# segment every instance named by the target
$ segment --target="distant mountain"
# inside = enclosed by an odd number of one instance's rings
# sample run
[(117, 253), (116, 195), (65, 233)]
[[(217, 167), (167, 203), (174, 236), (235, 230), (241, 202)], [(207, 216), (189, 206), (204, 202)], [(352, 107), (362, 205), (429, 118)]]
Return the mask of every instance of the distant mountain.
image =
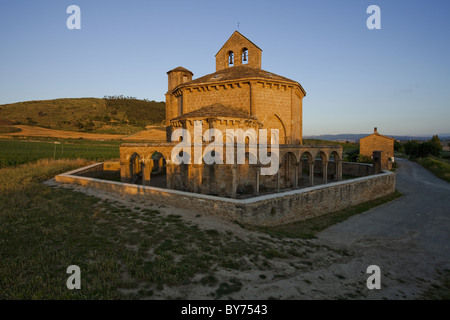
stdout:
[[(303, 136), (304, 139), (317, 139), (333, 141), (344, 141), (355, 142), (370, 134), (336, 134), (332, 135), (330, 134), (328, 135), (317, 135)], [(387, 134), (385, 135), (393, 138), (397, 140), (405, 141), (412, 140), (429, 140), (433, 136), (407, 136), (391, 135)], [(441, 140), (450, 140), (450, 133), (437, 134)]]

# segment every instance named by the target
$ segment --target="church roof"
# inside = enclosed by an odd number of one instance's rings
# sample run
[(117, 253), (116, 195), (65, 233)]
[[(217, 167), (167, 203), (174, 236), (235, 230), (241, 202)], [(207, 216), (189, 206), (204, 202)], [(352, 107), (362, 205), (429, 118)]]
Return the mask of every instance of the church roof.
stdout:
[(190, 72), (188, 73), (194, 74), (189, 70), (180, 66), (178, 67), (173, 69), (167, 72), (167, 74), (168, 74), (175, 71)]
[(184, 114), (170, 120), (181, 120), (191, 118), (210, 118), (214, 117), (233, 118), (239, 118), (257, 120), (257, 118), (253, 116), (248, 115), (245, 111), (227, 106), (217, 103), (212, 105), (203, 107), (199, 109)]
[(285, 82), (288, 82), (299, 85), (299, 83), (295, 81), (279, 75), (260, 69), (254, 68), (247, 66), (236, 66), (217, 71), (217, 72), (209, 74), (191, 81), (180, 84), (177, 88), (200, 84), (212, 84), (218, 82), (230, 81), (248, 78), (260, 78), (268, 80), (273, 80)]

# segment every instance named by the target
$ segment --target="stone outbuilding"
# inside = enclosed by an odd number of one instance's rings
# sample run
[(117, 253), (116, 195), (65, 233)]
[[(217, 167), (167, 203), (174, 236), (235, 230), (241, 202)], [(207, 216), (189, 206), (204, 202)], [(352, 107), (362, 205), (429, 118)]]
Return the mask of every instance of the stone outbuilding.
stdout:
[(374, 151), (381, 151), (381, 170), (388, 170), (392, 169), (392, 165), (394, 161), (394, 144), (395, 140), (394, 138), (382, 135), (378, 132), (375, 126), (374, 131), (371, 135), (364, 137), (360, 139), (360, 154), (365, 156), (372, 157)]

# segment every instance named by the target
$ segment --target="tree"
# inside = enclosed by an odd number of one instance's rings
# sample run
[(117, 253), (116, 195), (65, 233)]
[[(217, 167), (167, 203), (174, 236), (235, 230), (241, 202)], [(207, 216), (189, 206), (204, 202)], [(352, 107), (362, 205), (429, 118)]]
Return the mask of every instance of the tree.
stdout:
[(396, 151), (400, 151), (398, 152), (402, 151), (403, 147), (401, 143), (396, 140), (394, 142), (394, 150)]
[(429, 142), (436, 145), (438, 147), (439, 151), (442, 151), (442, 146), (439, 138), (438, 135), (433, 135), (433, 136)]
[(436, 143), (432, 143), (430, 139), (429, 141), (420, 143), (416, 141), (408, 141), (404, 146), (405, 153), (410, 156), (414, 157), (418, 157), (422, 158), (426, 157), (431, 154), (435, 156), (439, 156), (440, 154), (440, 147)]

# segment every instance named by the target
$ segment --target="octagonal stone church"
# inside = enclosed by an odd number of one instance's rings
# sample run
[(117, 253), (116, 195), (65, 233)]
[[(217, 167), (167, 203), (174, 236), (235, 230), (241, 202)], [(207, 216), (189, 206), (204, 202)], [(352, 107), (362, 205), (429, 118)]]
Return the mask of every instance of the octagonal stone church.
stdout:
[[(216, 54), (216, 72), (194, 79), (192, 72), (185, 68), (179, 67), (168, 71), (168, 90), (166, 94), (166, 121), (167, 141), (158, 143), (145, 143), (121, 144), (120, 149), (120, 164), (121, 180), (125, 182), (213, 195), (237, 198), (241, 198), (322, 184), (342, 178), (342, 146), (307, 146), (302, 144), (302, 103), (306, 93), (302, 86), (298, 82), (261, 69), (262, 57), (262, 50), (236, 30)], [(172, 158), (172, 150), (181, 140), (171, 141), (172, 133), (179, 128), (186, 129), (194, 138), (194, 127), (200, 125), (203, 134), (207, 129), (219, 129), (223, 134), (223, 143), (238, 148), (238, 142), (226, 135), (226, 129), (254, 129), (257, 134), (260, 129), (278, 129), (279, 145), (279, 169), (274, 175), (261, 175), (261, 169), (270, 165), (263, 165), (260, 158), (252, 159), (252, 154), (248, 152), (249, 140), (245, 140), (245, 163), (239, 165), (235, 160), (233, 164), (225, 162), (225, 148), (213, 157), (223, 159), (222, 164), (193, 163), (175, 164)], [(194, 145), (190, 149), (182, 151), (179, 156), (186, 156), (193, 159)], [(203, 139), (198, 147), (204, 152), (211, 141)], [(272, 154), (269, 134), (267, 149), (268, 155)], [(261, 139), (258, 134), (257, 141), (259, 148)]]

